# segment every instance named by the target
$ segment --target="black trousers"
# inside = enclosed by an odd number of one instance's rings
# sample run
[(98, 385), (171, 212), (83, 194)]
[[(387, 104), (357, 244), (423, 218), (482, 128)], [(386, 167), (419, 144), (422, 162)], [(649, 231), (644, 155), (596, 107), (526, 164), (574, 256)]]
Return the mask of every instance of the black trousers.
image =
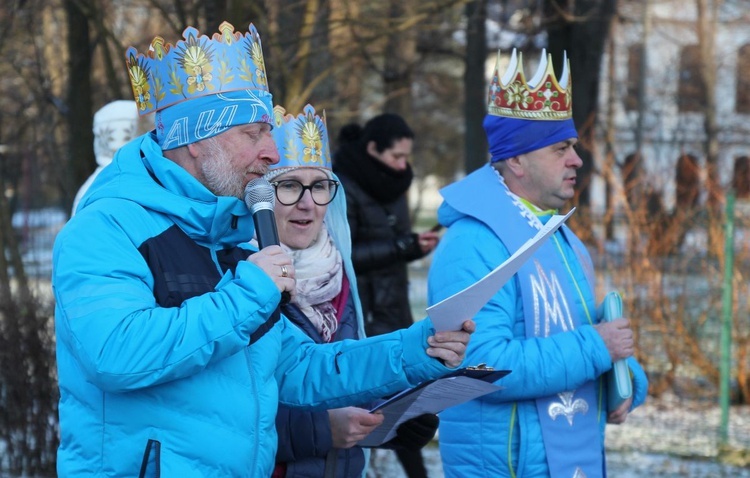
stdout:
[(401, 449), (396, 450), (396, 454), (408, 478), (427, 478), (427, 472), (424, 464), (424, 460), (422, 455), (421, 450), (412, 451), (412, 450)]

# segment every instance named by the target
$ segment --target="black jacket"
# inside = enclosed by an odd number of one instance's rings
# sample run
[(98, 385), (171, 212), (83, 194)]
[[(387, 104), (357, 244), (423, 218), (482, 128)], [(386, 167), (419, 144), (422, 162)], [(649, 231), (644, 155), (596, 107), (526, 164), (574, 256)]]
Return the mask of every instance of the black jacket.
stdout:
[[(411, 231), (406, 192), (411, 181), (411, 169), (406, 173), (396, 173), (368, 155), (361, 155), (352, 148), (344, 147), (337, 152), (334, 161), (334, 170), (342, 182), (346, 196), (348, 221), (351, 229), (353, 250), (352, 258), (358, 282), (360, 295), (366, 322), (366, 332), (369, 337), (407, 327), (413, 323), (408, 294), (408, 278), (407, 263), (425, 256), (418, 245), (418, 236)], [(404, 174), (408, 174), (408, 181), (404, 181)]]

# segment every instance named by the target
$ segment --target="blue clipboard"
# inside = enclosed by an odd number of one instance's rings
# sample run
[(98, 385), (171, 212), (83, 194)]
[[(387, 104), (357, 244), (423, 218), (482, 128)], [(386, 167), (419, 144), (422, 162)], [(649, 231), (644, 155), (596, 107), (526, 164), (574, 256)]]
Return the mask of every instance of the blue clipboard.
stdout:
[[(615, 362), (611, 370), (607, 372), (606, 376), (608, 393), (608, 410), (611, 412), (615, 410), (626, 400), (632, 397), (632, 382), (628, 365), (624, 358)], [(623, 307), (621, 295), (618, 292), (614, 291), (607, 294), (600, 305), (597, 310), (597, 315), (601, 321), (610, 322), (623, 316)]]

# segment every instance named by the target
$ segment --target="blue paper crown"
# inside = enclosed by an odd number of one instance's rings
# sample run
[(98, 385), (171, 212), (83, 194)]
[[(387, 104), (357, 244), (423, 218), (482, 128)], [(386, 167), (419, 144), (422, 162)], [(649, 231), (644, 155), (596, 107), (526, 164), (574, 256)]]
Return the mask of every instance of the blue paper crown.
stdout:
[(134, 97), (141, 115), (160, 110), (189, 99), (238, 90), (256, 90), (268, 92), (265, 67), (259, 34), (252, 23), (249, 27), (249, 32), (245, 34), (234, 31), (233, 25), (224, 21), (219, 27), (219, 33), (215, 33), (210, 39), (193, 27), (187, 27), (183, 33), (184, 41), (179, 41), (173, 46), (158, 36), (154, 38), (148, 52), (141, 54), (132, 46), (126, 50), (126, 62)]
[(316, 114), (314, 107), (308, 104), (303, 109), (303, 113), (296, 116), (290, 114), (286, 114), (286, 110), (280, 106), (275, 106), (273, 112), (274, 113), (272, 134), (279, 152), (280, 159), (277, 164), (272, 165), (271, 169), (277, 170), (300, 167), (314, 167), (331, 169), (331, 159), (325, 115), (320, 116)]

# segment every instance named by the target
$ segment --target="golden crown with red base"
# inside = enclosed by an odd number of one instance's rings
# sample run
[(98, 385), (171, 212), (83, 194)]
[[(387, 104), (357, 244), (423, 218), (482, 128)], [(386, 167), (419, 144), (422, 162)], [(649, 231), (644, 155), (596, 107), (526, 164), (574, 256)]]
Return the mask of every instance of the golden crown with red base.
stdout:
[(559, 81), (556, 76), (552, 64), (552, 57), (543, 50), (537, 70), (531, 80), (527, 81), (523, 71), (523, 55), (514, 49), (504, 75), (500, 78), (499, 69), (501, 62), (500, 51), (498, 51), (497, 60), (489, 90), (488, 113), (492, 115), (520, 119), (543, 120), (564, 120), (572, 117), (572, 85), (570, 74), (569, 61), (565, 55), (563, 62), (563, 72)]

